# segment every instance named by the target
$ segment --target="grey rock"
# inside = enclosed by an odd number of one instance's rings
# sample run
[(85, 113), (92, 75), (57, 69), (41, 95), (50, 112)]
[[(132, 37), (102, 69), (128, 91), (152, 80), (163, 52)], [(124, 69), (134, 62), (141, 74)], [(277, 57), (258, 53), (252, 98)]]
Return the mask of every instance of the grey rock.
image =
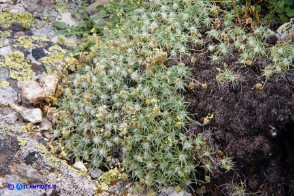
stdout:
[(17, 12), (25, 12), (25, 11), (24, 7), (19, 4), (18, 4), (14, 5), (14, 6), (10, 8), (10, 11)]
[(44, 140), (49, 141), (52, 137), (51, 130), (52, 132), (52, 124), (47, 118), (43, 118), (43, 120), (39, 126), (38, 125), (38, 130), (44, 138)]
[(76, 47), (78, 42), (78, 38), (76, 37), (66, 37), (62, 35), (58, 35), (60, 36), (56, 36), (51, 39), (51, 41), (55, 44), (63, 45), (63, 44), (69, 48), (72, 48)]
[(2, 119), (5, 123), (10, 124), (14, 124), (18, 119), (18, 114), (8, 107), (4, 107), (6, 108), (0, 108), (0, 120)]
[(73, 17), (72, 17), (71, 13), (67, 12), (61, 14), (61, 18), (56, 21), (61, 22), (63, 22), (71, 26), (75, 26), (77, 25), (79, 21)]
[(99, 169), (90, 169), (89, 172), (90, 176), (94, 179), (96, 179), (100, 177), (103, 173), (103, 171)]
[(51, 131), (52, 129), (52, 123), (46, 118), (45, 117), (39, 126), (39, 129), (37, 130), (42, 131)]
[(104, 5), (108, 3), (110, 1), (108, 0), (96, 0), (96, 1), (87, 7), (86, 10), (88, 13), (95, 12), (96, 11), (96, 7), (100, 5)]
[(4, 80), (8, 79), (9, 75), (9, 70), (6, 68), (1, 68), (0, 66), (0, 80)]
[(24, 120), (29, 122), (33, 123), (33, 124), (42, 122), (42, 111), (38, 108), (30, 109), (24, 108), (26, 107), (19, 106), (13, 103), (9, 103), (9, 106), (15, 111), (21, 115)]
[[(46, 195), (50, 195), (54, 189), (37, 189), (9, 190), (5, 187), (8, 183), (13, 184), (15, 189), (15, 187), (17, 183), (27, 184), (29, 180), (31, 184), (42, 184), (57, 185), (55, 192), (56, 191), (60, 195), (95, 195), (97, 189), (95, 183), (88, 179), (90, 176), (83, 174), (66, 163), (66, 161), (59, 159), (46, 150), (46, 147), (39, 143), (32, 136), (32, 135), (26, 132), (19, 132), (19, 126), (15, 125), (11, 126), (16, 128), (5, 128), (2, 122), (0, 120), (0, 133), (4, 128), (5, 132), (0, 135), (0, 150), (1, 154), (0, 163), (0, 195), (21, 195), (19, 196), (28, 195), (37, 196)], [(34, 159), (31, 164), (28, 161), (28, 156)], [(31, 155), (33, 154), (38, 154), (37, 157)], [(18, 144), (22, 139), (21, 145)]]
[(18, 98), (17, 94), (10, 86), (8, 87), (0, 87), (0, 105), (4, 105), (7, 106), (8, 104), (8, 103), (16, 101)]
[(185, 192), (184, 191), (178, 192), (175, 191), (167, 195), (170, 196), (184, 196)]
[(36, 3), (36, 0), (24, 0), (26, 1), (21, 1), (21, 5), (25, 8), (25, 10), (32, 13), (36, 12), (40, 10), (40, 5)]
[(8, 46), (0, 48), (0, 56), (5, 56), (11, 53), (12, 51), (11, 46)]
[(56, 35), (55, 34), (55, 33), (53, 25), (45, 21), (37, 20), (38, 21), (34, 21), (36, 22), (32, 24), (31, 29), (33, 33), (33, 35), (38, 36), (44, 36), (48, 38), (50, 38)]

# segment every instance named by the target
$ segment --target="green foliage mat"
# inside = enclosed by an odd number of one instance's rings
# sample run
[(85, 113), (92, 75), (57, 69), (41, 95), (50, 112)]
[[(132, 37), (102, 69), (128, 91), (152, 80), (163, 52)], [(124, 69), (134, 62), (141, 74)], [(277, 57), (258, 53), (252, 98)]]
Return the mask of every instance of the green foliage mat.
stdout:
[[(66, 148), (70, 159), (80, 159), (91, 163), (91, 167), (117, 167), (126, 172), (134, 179), (138, 179), (148, 186), (155, 186), (178, 185), (185, 187), (205, 179), (196, 179), (197, 170), (203, 167), (208, 180), (209, 173), (221, 170), (230, 171), (233, 166), (231, 159), (225, 156), (219, 157), (215, 155), (215, 150), (202, 135), (189, 136), (187, 132), (188, 126), (194, 122), (188, 117), (187, 106), (183, 99), (181, 92), (186, 89), (186, 84), (189, 79), (190, 71), (181, 60), (175, 59), (190, 55), (191, 49), (187, 46), (192, 43), (206, 48), (212, 62), (222, 62), (223, 57), (238, 50), (239, 59), (237, 63), (244, 66), (250, 65), (260, 57), (273, 53), (274, 63), (264, 70), (264, 76), (270, 78), (275, 74), (287, 71), (292, 65), (293, 58), (290, 54), (293, 49), (291, 45), (281, 44), (280, 48), (276, 47), (271, 50), (267, 45), (265, 41), (271, 34), (266, 27), (256, 27), (250, 32), (235, 25), (234, 12), (222, 10), (217, 6), (205, 1), (159, 1), (155, 0), (142, 3), (133, 2), (132, 9), (128, 9), (131, 1), (122, 1), (109, 7), (116, 16), (111, 15), (110, 20), (114, 19), (117, 23), (111, 23), (103, 29), (103, 36), (94, 35), (85, 37), (91, 45), (86, 56), (88, 63), (84, 64), (83, 68), (70, 77), (69, 83), (60, 102), (60, 118), (55, 131), (55, 135)], [(239, 77), (225, 67), (225, 71), (220, 71), (219, 80), (223, 82), (232, 83)], [(165, 62), (172, 59), (176, 62), (171, 65), (167, 66)], [(203, 125), (210, 123), (208, 117)]]

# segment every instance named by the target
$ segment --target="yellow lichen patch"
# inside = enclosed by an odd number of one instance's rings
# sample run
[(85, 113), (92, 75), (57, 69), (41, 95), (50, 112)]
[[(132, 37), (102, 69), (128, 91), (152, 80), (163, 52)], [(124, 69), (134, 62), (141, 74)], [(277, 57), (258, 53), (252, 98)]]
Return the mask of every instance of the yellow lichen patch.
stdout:
[(76, 71), (74, 70), (81, 68), (80, 66), (81, 66), (76, 58), (69, 56), (65, 58), (65, 63), (66, 63), (65, 67), (70, 70), (72, 71)]
[(44, 145), (38, 144), (37, 143), (36, 148), (38, 151), (39, 152), (43, 154), (48, 153), (48, 151)]
[(33, 131), (35, 127), (33, 123), (29, 123), (25, 126), (27, 131), (32, 132)]
[(65, 4), (62, 0), (56, 0), (56, 5), (58, 5), (56, 9), (56, 11), (58, 11), (60, 13), (68, 12), (67, 6)]
[(62, 160), (56, 157), (50, 152), (49, 152), (45, 146), (40, 144), (36, 144), (35, 147), (39, 153), (44, 154), (45, 156), (45, 160), (46, 164), (47, 164), (54, 168), (59, 170), (59, 172), (61, 168), (65, 169), (69, 171), (77, 174), (81, 174), (82, 173), (67, 164), (65, 160)]
[(51, 52), (52, 52), (56, 50), (61, 52), (65, 52), (65, 51), (61, 46), (57, 45), (54, 45), (52, 46), (48, 49), (50, 53)]
[(4, 10), (1, 14), (0, 12), (0, 25), (5, 28), (8, 28), (12, 23), (16, 23), (21, 24), (24, 28), (28, 29), (30, 26), (34, 21), (34, 17), (30, 13), (26, 12), (12, 12), (8, 10)]
[(11, 84), (5, 80), (0, 80), (0, 87), (7, 87)]
[(57, 52), (59, 53), (55, 53), (47, 57), (43, 57), (40, 61), (46, 64), (46, 63), (50, 63), (50, 62), (54, 63), (55, 62), (62, 61), (64, 57), (65, 52)]
[(101, 182), (105, 183), (109, 185), (113, 185), (114, 184), (119, 180), (126, 180), (127, 178), (127, 174), (123, 173), (116, 168), (115, 168), (113, 169), (112, 169), (107, 172), (106, 172), (99, 177), (98, 180)]
[(65, 69), (64, 68), (68, 69), (72, 71), (76, 71), (74, 70), (79, 67), (79, 64), (77, 59), (71, 56), (69, 56), (65, 57), (66, 51), (63, 49), (58, 45), (54, 45), (48, 49), (52, 54), (46, 57), (41, 58), (40, 61), (41, 62), (45, 64), (45, 67), (48, 73), (51, 73), (51, 69), (50, 66), (56, 67), (61, 66), (61, 69)]
[(18, 44), (13, 46), (17, 47), (16, 46), (18, 45), (21, 46), (25, 48), (30, 48), (34, 46), (33, 42), (32, 44), (32, 39), (24, 37), (25, 36), (20, 36), (17, 40)]
[(15, 51), (10, 54), (5, 56), (5, 62), (0, 62), (0, 67), (5, 67), (9, 69), (10, 71), (10, 77), (14, 79), (22, 81), (29, 80), (36, 74), (31, 70), (31, 65), (24, 60), (24, 55), (23, 53), (19, 51)]
[[(53, 46), (48, 49), (48, 50), (53, 53), (49, 56), (41, 58), (40, 61), (41, 62), (48, 66), (49, 65), (55, 66), (56, 63), (61, 62), (63, 61), (65, 53), (66, 53), (66, 51), (62, 49), (59, 45), (55, 45)], [(48, 72), (48, 67), (47, 70)]]
[(55, 168), (59, 168), (61, 164), (61, 160), (53, 156), (50, 156), (46, 158), (46, 162), (50, 164), (51, 166)]
[(4, 38), (8, 37), (12, 34), (8, 31), (0, 31), (0, 40)]
[(46, 42), (50, 40), (44, 36), (32, 36), (32, 39), (36, 41), (38, 40)]
[(109, 187), (106, 183), (102, 182), (95, 181), (97, 182), (95, 182), (97, 189), (97, 193), (100, 194), (104, 191), (106, 191), (110, 188)]
[(22, 147), (26, 146), (27, 142), (24, 138), (18, 137), (17, 136), (17, 140), (20, 146)]
[(66, 161), (60, 159), (54, 156), (49, 153), (49, 154), (46, 155), (46, 164), (47, 164), (56, 169), (60, 171), (60, 172), (64, 172), (61, 170), (66, 170), (80, 175), (84, 173), (80, 172), (67, 164)]

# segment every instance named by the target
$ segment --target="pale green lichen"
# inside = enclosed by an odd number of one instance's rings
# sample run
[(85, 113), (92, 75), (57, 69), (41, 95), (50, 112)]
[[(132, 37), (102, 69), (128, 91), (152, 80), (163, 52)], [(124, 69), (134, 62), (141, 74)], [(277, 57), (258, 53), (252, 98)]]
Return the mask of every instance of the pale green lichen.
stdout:
[(67, 164), (65, 160), (62, 160), (56, 157), (49, 151), (48, 150), (45, 146), (40, 144), (36, 144), (35, 147), (39, 153), (45, 155), (45, 160), (46, 164), (47, 164), (56, 169), (60, 170), (60, 168), (62, 168), (77, 174), (82, 174), (82, 173), (72, 167)]
[(20, 36), (17, 40), (18, 44), (14, 45), (15, 47), (20, 46), (24, 47), (25, 48), (30, 48), (34, 46), (34, 44), (32, 42), (33, 40), (29, 38), (23, 37), (25, 36)]
[(112, 169), (107, 172), (106, 172), (99, 177), (98, 180), (101, 182), (105, 182), (103, 183), (109, 184), (109, 185), (118, 180), (126, 180), (127, 178), (127, 174), (123, 173), (116, 168), (115, 168), (113, 169)]
[(73, 71), (75, 70), (75, 69), (78, 65), (78, 61), (76, 58), (69, 56), (65, 57), (66, 52), (61, 46), (57, 45), (53, 45), (47, 50), (50, 52), (52, 52), (52, 54), (48, 56), (41, 58), (39, 61), (45, 64), (45, 67), (48, 73), (51, 73), (51, 67), (56, 68), (60, 69), (58, 70), (69, 69)]
[(65, 52), (65, 51), (61, 46), (57, 45), (54, 45), (52, 46), (48, 49), (50, 53), (51, 52), (52, 52), (56, 50), (56, 51)]
[(4, 38), (8, 37), (12, 34), (8, 31), (0, 31), (0, 40)]
[(66, 3), (61, 0), (56, 0), (56, 4), (57, 6), (56, 11), (59, 13), (69, 12), (68, 11), (66, 4)]
[(10, 54), (5, 56), (5, 62), (0, 62), (0, 67), (5, 67), (9, 69), (10, 71), (10, 77), (14, 79), (22, 81), (29, 80), (36, 74), (32, 71), (31, 66), (28, 62), (25, 61), (23, 53), (19, 51), (15, 51)]
[(22, 147), (26, 146), (27, 142), (28, 141), (23, 138), (19, 137), (17, 137), (17, 140), (20, 146)]
[(32, 39), (36, 41), (38, 40), (42, 41), (47, 42), (50, 40), (44, 36), (32, 36)]
[(96, 185), (98, 192), (107, 191), (111, 185), (116, 183), (117, 181), (122, 180), (126, 180), (128, 176), (127, 175), (126, 173), (122, 173), (121, 171), (116, 168), (114, 168), (102, 174), (98, 179), (98, 181), (96, 181)]
[[(63, 61), (65, 53), (66, 53), (66, 51), (62, 49), (59, 45), (56, 45), (52, 46), (48, 49), (50, 53), (51, 52), (53, 53), (49, 56), (44, 57), (39, 60), (39, 61), (43, 63), (47, 66), (54, 66), (58, 63)], [(51, 69), (49, 67), (45, 69), (47, 69), (47, 71)]]
[(11, 84), (5, 80), (0, 80), (0, 87), (7, 87)]
[(0, 25), (5, 28), (7, 28), (13, 23), (17, 23), (21, 25), (26, 29), (28, 29), (34, 21), (34, 18), (31, 13), (25, 12), (12, 12), (8, 10), (4, 10), (1, 14), (0, 12)]

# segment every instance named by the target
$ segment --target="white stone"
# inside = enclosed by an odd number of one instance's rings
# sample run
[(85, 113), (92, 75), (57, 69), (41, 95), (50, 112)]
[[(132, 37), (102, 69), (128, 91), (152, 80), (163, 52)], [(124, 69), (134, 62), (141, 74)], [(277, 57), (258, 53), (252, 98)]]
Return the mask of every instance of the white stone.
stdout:
[(19, 81), (18, 83), (18, 87), (21, 88), (21, 98), (27, 101), (31, 104), (36, 104), (42, 101), (49, 95), (54, 95), (56, 90), (58, 81), (58, 77), (55, 75), (50, 75), (46, 76), (40, 76), (31, 81)]
[(72, 166), (75, 168), (81, 171), (87, 171), (87, 168), (85, 166), (83, 162), (79, 161), (75, 162), (76, 163)]
[(13, 103), (9, 103), (9, 106), (15, 111), (21, 115), (24, 120), (30, 122), (34, 124), (37, 123), (42, 122), (42, 111), (38, 108), (30, 109), (20, 106), (17, 105)]

